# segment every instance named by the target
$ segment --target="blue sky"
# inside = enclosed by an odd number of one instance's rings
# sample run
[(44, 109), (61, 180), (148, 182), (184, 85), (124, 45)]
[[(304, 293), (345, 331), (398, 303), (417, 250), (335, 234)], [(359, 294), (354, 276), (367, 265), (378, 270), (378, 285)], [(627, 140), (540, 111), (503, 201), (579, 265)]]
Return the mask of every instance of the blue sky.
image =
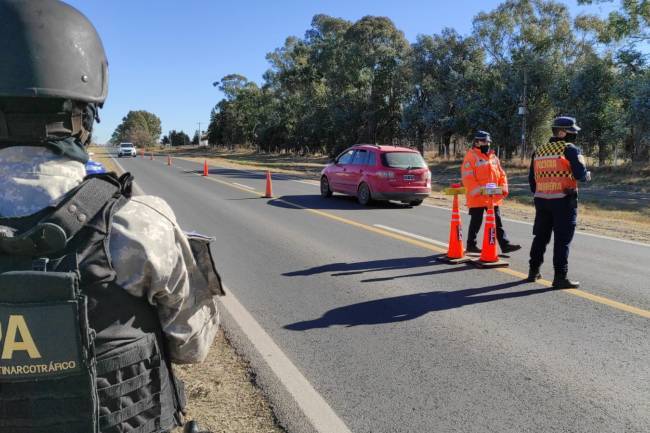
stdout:
[[(127, 111), (140, 109), (153, 112), (161, 118), (163, 135), (172, 129), (183, 130), (192, 136), (201, 121), (201, 129), (205, 131), (211, 110), (221, 98), (221, 93), (211, 83), (230, 73), (239, 73), (259, 83), (268, 66), (264, 55), (283, 44), (287, 35), (303, 36), (315, 14), (322, 13), (354, 21), (366, 15), (388, 16), (411, 42), (420, 34), (432, 34), (450, 26), (463, 35), (471, 32), (472, 19), (477, 13), (494, 9), (501, 0), (457, 0), (452, 2), (423, 0), (350, 0), (311, 1), (307, 0), (245, 1), (195, 0), (66, 0), (86, 15), (98, 29), (108, 55), (110, 79), (109, 96), (101, 115), (102, 121), (94, 130), (98, 143), (106, 142)], [(574, 15), (586, 9), (577, 6), (575, 0), (565, 0)], [(608, 10), (611, 5), (589, 7), (588, 11)]]

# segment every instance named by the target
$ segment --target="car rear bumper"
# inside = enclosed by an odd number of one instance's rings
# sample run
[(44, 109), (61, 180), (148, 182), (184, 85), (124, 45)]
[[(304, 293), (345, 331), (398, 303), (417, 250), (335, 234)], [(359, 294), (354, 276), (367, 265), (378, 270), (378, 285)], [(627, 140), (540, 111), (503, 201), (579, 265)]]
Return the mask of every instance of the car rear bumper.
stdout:
[(372, 192), (372, 198), (378, 200), (391, 200), (408, 202), (409, 201), (419, 200), (423, 200), (430, 195), (429, 191), (424, 192)]

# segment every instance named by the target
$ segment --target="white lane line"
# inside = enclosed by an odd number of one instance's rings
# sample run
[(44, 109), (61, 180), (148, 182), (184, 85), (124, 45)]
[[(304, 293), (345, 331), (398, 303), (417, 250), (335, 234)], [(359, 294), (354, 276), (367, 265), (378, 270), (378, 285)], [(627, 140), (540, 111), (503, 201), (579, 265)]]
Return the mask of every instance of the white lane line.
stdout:
[[(227, 295), (219, 298), (221, 304), (235, 321), (279, 380), (282, 383), (318, 433), (329, 433), (333, 432), (352, 433), (348, 428), (318, 392), (314, 388), (252, 316), (239, 302), (229, 289), (225, 287)], [(118, 164), (123, 171), (122, 165)]]
[(406, 236), (426, 242), (439, 246), (446, 248), (448, 247), (448, 244), (434, 239), (422, 236), (412, 233), (380, 224), (374, 224), (375, 227), (379, 228)]
[(275, 343), (259, 324), (234, 296), (228, 289), (225, 296), (219, 298), (223, 306), (235, 320), (259, 353), (293, 398), (318, 433), (351, 433), (345, 424), (290, 360)]
[(234, 185), (236, 185), (250, 190), (254, 190), (255, 188), (242, 184), (234, 182), (230, 182)]
[(294, 180), (294, 182), (310, 185), (315, 186), (320, 186), (320, 183), (316, 182), (317, 181), (301, 180)]

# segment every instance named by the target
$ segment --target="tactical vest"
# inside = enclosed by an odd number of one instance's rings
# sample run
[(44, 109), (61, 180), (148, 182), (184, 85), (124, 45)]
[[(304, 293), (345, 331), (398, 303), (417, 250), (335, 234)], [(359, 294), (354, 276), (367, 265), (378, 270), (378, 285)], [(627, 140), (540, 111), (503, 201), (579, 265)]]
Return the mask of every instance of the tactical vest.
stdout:
[(0, 219), (0, 424), (0, 433), (156, 433), (170, 430), (181, 424), (184, 399), (181, 382), (174, 378), (165, 349), (163, 334), (155, 309), (143, 298), (134, 297), (116, 284), (116, 275), (111, 265), (109, 250), (109, 239), (112, 217), (130, 198), (132, 177), (127, 173), (120, 178), (108, 174), (88, 177), (79, 187), (67, 194), (57, 206), (23, 218)]
[(539, 147), (535, 150), (534, 163), (534, 174), (536, 185), (535, 197), (549, 199), (563, 198), (567, 195), (565, 191), (569, 189), (577, 190), (578, 187), (577, 182), (573, 175), (570, 163), (564, 155), (568, 143), (561, 141), (547, 143)]

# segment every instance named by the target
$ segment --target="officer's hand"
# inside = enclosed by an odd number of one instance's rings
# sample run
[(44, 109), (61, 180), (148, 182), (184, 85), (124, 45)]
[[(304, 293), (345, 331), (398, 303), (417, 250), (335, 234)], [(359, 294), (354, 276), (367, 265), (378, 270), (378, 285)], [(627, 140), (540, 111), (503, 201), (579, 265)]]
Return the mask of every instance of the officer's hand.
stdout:
[(585, 179), (586, 182), (590, 182), (592, 179), (591, 171), (587, 171), (587, 173)]
[(573, 188), (567, 188), (562, 191), (567, 195), (575, 195), (577, 191)]

